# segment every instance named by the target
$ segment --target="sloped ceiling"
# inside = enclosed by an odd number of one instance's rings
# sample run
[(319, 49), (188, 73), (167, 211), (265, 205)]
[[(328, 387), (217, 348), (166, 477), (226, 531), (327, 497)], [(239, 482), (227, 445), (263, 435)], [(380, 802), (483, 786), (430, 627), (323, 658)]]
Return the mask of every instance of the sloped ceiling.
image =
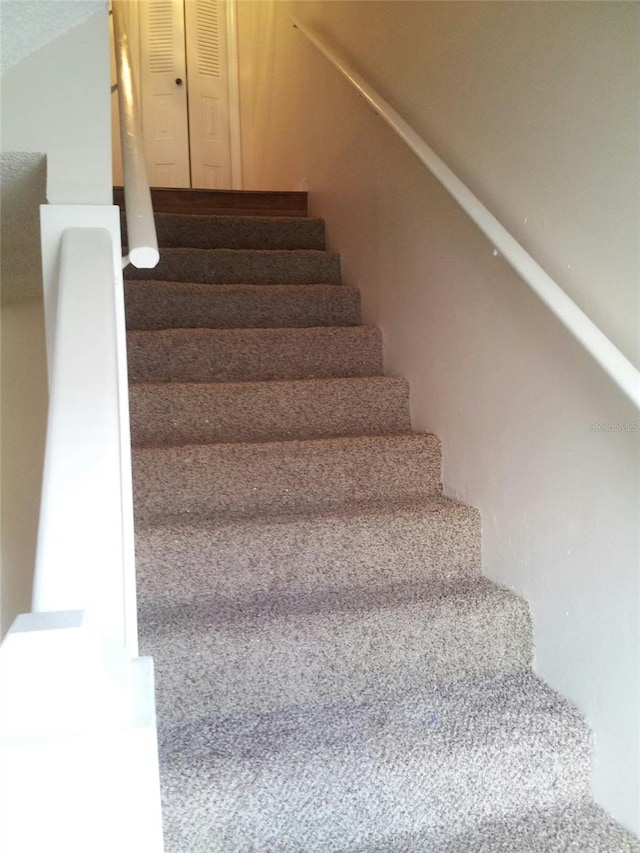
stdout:
[(74, 28), (99, 9), (108, 7), (107, 0), (0, 0), (0, 74), (4, 72), (58, 37), (67, 31)]

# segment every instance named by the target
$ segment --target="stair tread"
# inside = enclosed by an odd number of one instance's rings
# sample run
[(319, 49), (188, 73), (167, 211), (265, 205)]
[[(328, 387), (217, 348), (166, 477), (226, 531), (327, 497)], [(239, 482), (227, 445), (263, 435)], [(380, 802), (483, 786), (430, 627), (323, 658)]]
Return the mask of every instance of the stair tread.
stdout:
[(250, 336), (259, 339), (269, 336), (283, 338), (298, 338), (305, 339), (312, 335), (324, 338), (334, 335), (355, 336), (379, 335), (378, 327), (366, 325), (356, 326), (330, 326), (283, 328), (278, 327), (232, 328), (209, 329), (205, 328), (187, 328), (148, 330), (128, 330), (127, 334), (132, 339), (149, 340), (164, 337), (169, 340), (183, 338), (189, 338), (197, 336), (210, 339), (223, 338), (238, 339), (242, 337)]
[(452, 685), (425, 684), (402, 696), (355, 703), (346, 702), (287, 708), (271, 713), (216, 714), (160, 730), (162, 787), (191, 804), (190, 810), (171, 810), (166, 814), (170, 841), (189, 837), (192, 850), (207, 850), (207, 832), (214, 827), (221, 849), (378, 853), (483, 853), (528, 853), (539, 852), (633, 853), (640, 845), (588, 799), (588, 793), (559, 764), (569, 759), (572, 770), (588, 764), (589, 736), (577, 711), (531, 673), (519, 675), (465, 680)]
[(248, 283), (261, 284), (341, 284), (340, 258), (338, 254), (312, 249), (225, 249), (167, 248), (162, 250), (159, 264), (153, 269), (126, 268), (125, 280), (142, 280), (157, 279), (216, 284)]
[(135, 456), (160, 454), (166, 458), (179, 457), (185, 454), (192, 457), (209, 454), (218, 455), (222, 453), (240, 456), (244, 454), (259, 458), (269, 454), (299, 456), (312, 456), (318, 453), (326, 454), (360, 447), (369, 451), (391, 449), (396, 447), (421, 450), (439, 447), (438, 438), (432, 433), (412, 432), (397, 434), (385, 434), (366, 436), (332, 437), (309, 439), (296, 439), (285, 442), (231, 442), (220, 444), (204, 444), (182, 445), (178, 447), (138, 448), (133, 452)]
[(379, 335), (379, 330), (375, 326), (362, 324), (357, 326), (307, 327), (282, 328), (278, 327), (226, 328), (215, 329), (201, 328), (145, 330), (128, 329), (128, 335), (134, 337), (139, 335), (141, 339), (164, 336), (169, 339), (184, 336), (188, 337), (198, 335), (209, 337), (237, 337), (249, 335), (259, 338), (268, 335), (276, 335), (284, 338), (299, 337), (304, 338), (313, 334), (325, 337), (335, 334), (344, 335)]
[[(171, 212), (159, 211), (154, 213), (154, 218), (166, 223), (174, 221), (183, 223), (197, 228), (201, 222), (233, 225), (243, 229), (263, 225), (276, 228), (290, 224), (301, 227), (314, 227), (318, 224), (324, 225), (325, 221), (322, 217), (279, 215), (253, 215), (249, 217), (231, 214), (210, 214), (197, 212)], [(121, 216), (126, 222), (126, 212), (122, 211)]]
[(409, 588), (401, 584), (375, 589), (326, 590), (293, 594), (278, 593), (234, 599), (205, 596), (187, 605), (164, 601), (142, 606), (139, 613), (144, 653), (153, 654), (158, 673), (158, 716), (162, 722), (177, 722), (212, 710), (267, 709), (308, 702), (374, 696), (380, 692), (397, 691), (428, 679), (448, 681), (460, 677), (525, 671), (531, 665), (531, 629), (528, 607), (522, 599), (480, 577), (453, 580), (433, 579)]
[[(348, 744), (357, 749), (378, 751), (382, 760), (384, 751), (392, 745), (387, 732), (395, 730), (403, 752), (408, 744), (422, 745), (430, 755), (436, 750), (449, 753), (481, 747), (484, 736), (503, 740), (515, 747), (514, 730), (537, 732), (560, 720), (577, 740), (586, 746), (591, 739), (589, 730), (578, 710), (533, 673), (527, 672), (483, 678), (473, 677), (444, 682), (425, 680), (399, 692), (389, 691), (359, 699), (291, 705), (264, 713), (246, 708), (224, 713), (211, 708), (206, 717), (195, 716), (176, 726), (160, 723), (160, 734), (166, 759), (190, 758), (189, 742), (194, 730), (201, 727), (208, 730), (209, 757), (242, 762), (254, 760), (264, 763), (266, 772), (272, 772), (278, 763), (305, 764), (317, 763), (316, 769), (322, 769), (318, 754), (321, 749), (337, 757), (340, 747)], [(457, 732), (471, 737), (456, 744)], [(564, 736), (556, 728), (556, 736)]]
[[(588, 765), (589, 734), (576, 711), (530, 673), (479, 679), (469, 677), (455, 684), (424, 683), (403, 694), (292, 707), (266, 712), (210, 713), (204, 717), (160, 728), (163, 788), (192, 807), (167, 813), (169, 838), (195, 833), (190, 849), (203, 850), (208, 829), (213, 827), (221, 849), (297, 851), (405, 851), (441, 849), (412, 843), (451, 845), (451, 851), (509, 849), (485, 846), (490, 839), (517, 836), (516, 827), (495, 829), (512, 814), (514, 823), (525, 824), (533, 807), (539, 812), (552, 812), (551, 825), (558, 825), (558, 815), (583, 808), (586, 784), (574, 781)], [(592, 814), (588, 826), (600, 825), (600, 835), (608, 835), (599, 815)], [(473, 830), (474, 824), (485, 830), (483, 846)], [(464, 846), (460, 841), (473, 835), (478, 846)], [(560, 763), (567, 760), (575, 778)], [(545, 846), (527, 850), (565, 849)]]
[(555, 808), (533, 808), (526, 813), (518, 812), (502, 819), (479, 821), (477, 827), (445, 842), (429, 831), (391, 842), (358, 849), (360, 853), (486, 853), (533, 853), (539, 851), (546, 853), (640, 853), (640, 842), (618, 824), (601, 808), (587, 797), (571, 802), (563, 803)]
[(494, 583), (482, 575), (469, 577), (441, 578), (424, 578), (411, 585), (390, 583), (375, 589), (359, 585), (351, 588), (326, 588), (316, 594), (293, 593), (287, 594), (281, 591), (276, 594), (263, 593), (240, 598), (231, 598), (203, 595), (198, 602), (191, 602), (187, 608), (172, 601), (143, 603), (139, 613), (148, 637), (151, 630), (159, 634), (175, 636), (178, 632), (202, 629), (202, 636), (211, 631), (217, 631), (243, 624), (255, 626), (268, 621), (311, 620), (314, 616), (337, 615), (347, 613), (365, 615), (416, 607), (428, 618), (446, 607), (459, 603), (466, 607), (474, 607), (480, 603), (502, 601), (519, 602), (526, 611), (526, 604), (511, 591)]
[(218, 529), (228, 527), (239, 530), (252, 523), (271, 526), (298, 522), (304, 520), (324, 520), (331, 522), (344, 518), (351, 519), (414, 517), (427, 521), (429, 517), (452, 511), (478, 516), (478, 512), (475, 508), (440, 494), (426, 496), (418, 500), (414, 499), (389, 501), (385, 499), (369, 499), (354, 501), (343, 507), (302, 508), (278, 513), (267, 513), (257, 512), (251, 516), (244, 516), (240, 519), (222, 516), (195, 519), (177, 516), (156, 520), (143, 520), (136, 528), (142, 532), (160, 527), (182, 532), (205, 531), (209, 534)]
[(135, 446), (150, 445), (261, 441), (330, 436), (410, 432), (407, 383), (402, 379), (380, 376), (225, 383), (131, 383), (130, 399), (132, 442)]
[(199, 520), (166, 518), (137, 524), (137, 571), (139, 603), (147, 605), (160, 601), (187, 602), (206, 594), (234, 597), (268, 593), (349, 588), (367, 585), (377, 588), (396, 582), (409, 586), (420, 585), (433, 574), (448, 578), (480, 574), (480, 519), (476, 509), (441, 497), (431, 497), (418, 502), (365, 502), (336, 509), (311, 510), (270, 515), (258, 512), (242, 519), (222, 518)]
[[(154, 217), (158, 241), (161, 248), (243, 249), (306, 249), (325, 250), (325, 232), (323, 219), (309, 217), (241, 216), (171, 213), (157, 212)], [(126, 243), (126, 217), (123, 213), (122, 220), (123, 243)]]
[(141, 447), (133, 449), (133, 478), (137, 517), (141, 519), (181, 513), (195, 517), (212, 514), (248, 516), (260, 509), (281, 512), (293, 507), (342, 506), (351, 502), (369, 498), (417, 498), (440, 492), (440, 464), (439, 443), (435, 435), (414, 433), (376, 436), (334, 437), (315, 439), (299, 439), (275, 442)]
[(407, 381), (401, 377), (396, 377), (385, 375), (379, 375), (370, 377), (338, 377), (287, 379), (277, 379), (265, 381), (217, 383), (183, 382), (177, 382), (169, 383), (151, 380), (133, 381), (130, 386), (135, 389), (159, 390), (178, 393), (181, 389), (201, 393), (208, 393), (223, 394), (227, 391), (249, 393), (253, 389), (257, 389), (267, 386), (274, 388), (287, 388), (294, 389), (298, 388), (345, 387), (354, 387), (363, 386), (370, 382), (382, 387), (386, 386), (407, 389), (408, 385)]
[[(171, 257), (185, 257), (192, 256), (197, 257), (228, 258), (236, 261), (246, 257), (266, 260), (270, 257), (287, 259), (292, 258), (325, 258), (336, 260), (340, 259), (340, 254), (323, 249), (298, 248), (294, 249), (239, 248), (227, 247), (204, 248), (177, 246), (166, 248), (166, 254)], [(136, 267), (127, 267), (126, 279), (134, 280), (142, 270)], [(149, 270), (153, 272), (158, 267)]]
[(262, 328), (132, 330), (127, 333), (130, 380), (191, 381), (215, 382), (328, 377), (369, 376), (382, 374), (382, 355), (380, 331), (374, 327), (360, 326), (322, 326), (303, 328)]
[(332, 284), (278, 285), (218, 284), (213, 287), (209, 284), (149, 280), (125, 282), (125, 294), (128, 328), (132, 330), (159, 330), (165, 328), (248, 328), (306, 327), (360, 325), (360, 295), (356, 289)]

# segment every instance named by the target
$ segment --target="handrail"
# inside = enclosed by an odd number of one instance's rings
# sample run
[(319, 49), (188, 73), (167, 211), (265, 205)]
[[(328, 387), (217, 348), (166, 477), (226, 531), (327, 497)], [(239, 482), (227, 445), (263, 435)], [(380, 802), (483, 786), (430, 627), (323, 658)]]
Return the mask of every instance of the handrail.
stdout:
[(493, 244), (495, 248), (582, 345), (636, 406), (640, 410), (640, 372), (540, 266), (420, 136), (380, 94), (332, 47), (311, 28), (301, 22), (296, 15), (289, 18), (295, 28), (301, 31), (318, 51), (347, 79), (374, 110), (398, 135), (458, 203)]
[(130, 263), (139, 268), (154, 268), (159, 262), (158, 245), (145, 160), (142, 130), (132, 67), (132, 52), (124, 21), (123, 0), (113, 0), (114, 43), (115, 47), (119, 112), (124, 181), (124, 188), (129, 254), (123, 260), (123, 267)]
[[(46, 205), (41, 206), (43, 281), (49, 369), (49, 408), (32, 612), (18, 615), (0, 646), (0, 763), (11, 784), (2, 786), (2, 849), (30, 852), (62, 845), (67, 853), (84, 853), (95, 826), (101, 826), (100, 849), (163, 852), (163, 838), (152, 658), (138, 656), (125, 323), (118, 207), (108, 205)], [(34, 812), (45, 818), (33, 821)]]
[(124, 311), (119, 302), (112, 238), (107, 228), (68, 227), (61, 233), (59, 279), (55, 309), (55, 335), (51, 356), (49, 408), (32, 608), (34, 612), (88, 610), (107, 636), (137, 654), (137, 635), (132, 537), (128, 522), (130, 483), (124, 480), (122, 471), (130, 468), (128, 433), (123, 436), (120, 355), (125, 344), (118, 332), (118, 325), (124, 326)]

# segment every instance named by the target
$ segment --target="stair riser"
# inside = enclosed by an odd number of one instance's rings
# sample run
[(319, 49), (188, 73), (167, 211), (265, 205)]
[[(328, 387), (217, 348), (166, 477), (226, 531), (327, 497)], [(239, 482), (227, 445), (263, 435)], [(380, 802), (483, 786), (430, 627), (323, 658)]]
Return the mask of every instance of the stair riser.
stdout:
[(260, 512), (276, 513), (280, 512), (314, 510), (348, 505), (353, 502), (371, 500), (418, 500), (440, 493), (440, 453), (438, 440), (430, 434), (403, 438), (335, 439), (331, 440), (266, 444), (191, 446), (179, 448), (137, 448), (133, 455), (134, 498), (137, 518), (142, 521), (174, 516), (201, 518), (230, 514), (248, 515)]
[(203, 595), (224, 599), (249, 598), (253, 595), (320, 592), (327, 589), (381, 588), (393, 583), (408, 587), (424, 582), (426, 577), (474, 576), (480, 572), (480, 521), (476, 511), (456, 504), (447, 505), (434, 512), (422, 507), (347, 516), (336, 514), (277, 520), (254, 519), (204, 527), (183, 525), (139, 527), (136, 536), (136, 558), (139, 602), (144, 609), (158, 603), (193, 603)]
[(132, 385), (130, 389), (131, 432), (134, 445), (185, 444), (262, 441), (409, 432), (408, 387), (402, 379), (381, 378), (295, 382), (250, 383), (207, 385), (146, 384)]
[[(308, 213), (307, 192), (238, 191), (164, 188), (155, 188), (150, 189), (154, 212), (160, 211), (190, 215), (194, 214), (217, 215), (250, 216), (306, 217)], [(114, 203), (124, 209), (124, 192), (122, 187), (114, 187)]]
[(197, 607), (192, 605), (187, 620), (182, 607), (154, 608), (150, 615), (141, 614), (141, 629), (145, 639), (143, 653), (153, 655), (158, 676), (157, 693), (159, 719), (162, 725), (177, 724), (186, 718), (195, 719), (212, 711), (269, 710), (297, 704), (356, 701), (405, 690), (425, 681), (523, 672), (531, 665), (531, 631), (527, 605), (520, 600), (502, 592), (470, 602), (462, 599), (410, 603), (393, 607), (358, 609), (323, 608), (317, 596), (301, 597), (297, 613), (271, 617), (267, 614), (243, 618), (248, 606), (239, 601), (225, 614), (215, 600), (203, 599)]
[(130, 330), (150, 330), (174, 328), (265, 328), (333, 326), (351, 326), (360, 324), (360, 293), (352, 288), (330, 285), (280, 286), (256, 285), (199, 285), (174, 282), (125, 282), (127, 326)]
[(322, 329), (278, 329), (172, 330), (157, 332), (128, 332), (129, 381), (226, 382), (380, 375), (382, 371), (382, 353), (380, 333), (374, 328), (355, 327)]
[[(158, 241), (161, 248), (241, 249), (257, 250), (293, 250), (298, 249), (325, 250), (325, 233), (323, 221), (318, 219), (296, 218), (209, 216), (182, 214), (156, 213), (155, 220)], [(123, 244), (126, 244), (126, 217), (122, 215)]]
[(217, 284), (286, 284), (297, 285), (321, 283), (337, 285), (341, 284), (340, 260), (338, 255), (310, 250), (274, 251), (178, 249), (163, 249), (159, 264), (153, 269), (138, 269), (128, 266), (125, 277), (130, 280), (157, 280)]

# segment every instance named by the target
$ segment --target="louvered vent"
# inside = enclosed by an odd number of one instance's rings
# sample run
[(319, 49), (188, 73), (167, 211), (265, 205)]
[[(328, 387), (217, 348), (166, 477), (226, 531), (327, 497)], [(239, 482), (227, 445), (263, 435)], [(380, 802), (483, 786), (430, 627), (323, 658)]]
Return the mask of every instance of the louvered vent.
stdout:
[(201, 74), (214, 77), (220, 77), (220, 52), (219, 27), (218, 0), (197, 0), (197, 32), (198, 54), (198, 70)]
[(148, 36), (149, 64), (151, 73), (161, 73), (172, 72), (174, 63), (173, 50), (173, 5), (172, 0), (155, 0), (149, 7), (149, 32)]

